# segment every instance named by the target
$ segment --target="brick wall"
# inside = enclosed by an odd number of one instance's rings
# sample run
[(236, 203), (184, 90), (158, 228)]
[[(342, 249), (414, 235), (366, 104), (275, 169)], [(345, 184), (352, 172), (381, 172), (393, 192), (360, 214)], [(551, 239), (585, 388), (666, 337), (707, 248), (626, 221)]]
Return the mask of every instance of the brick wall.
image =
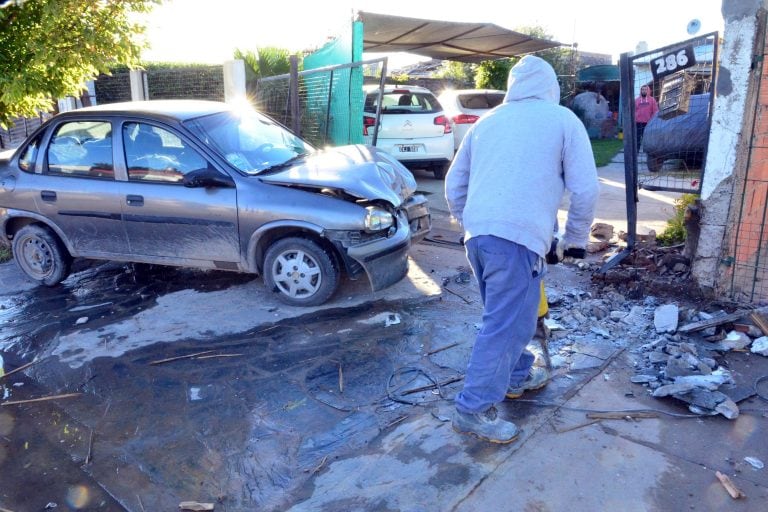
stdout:
[(746, 153), (739, 170), (738, 165), (733, 182), (733, 193), (726, 231), (726, 245), (723, 261), (726, 265), (721, 277), (721, 287), (732, 298), (739, 302), (768, 303), (768, 65), (764, 62), (768, 55), (768, 38), (766, 34), (766, 16), (764, 13), (760, 18), (755, 52), (760, 54), (759, 65), (755, 70), (756, 78), (754, 85), (757, 90), (752, 93), (752, 101), (747, 103), (744, 127), (745, 146)]

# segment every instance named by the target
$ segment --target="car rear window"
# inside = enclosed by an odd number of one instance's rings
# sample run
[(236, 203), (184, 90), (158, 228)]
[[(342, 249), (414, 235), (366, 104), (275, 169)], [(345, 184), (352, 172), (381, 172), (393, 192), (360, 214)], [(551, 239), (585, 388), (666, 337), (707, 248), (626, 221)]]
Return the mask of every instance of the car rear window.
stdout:
[(459, 102), (463, 108), (472, 109), (491, 109), (501, 104), (504, 98), (504, 94), (500, 93), (478, 93), (459, 96)]
[[(435, 96), (429, 93), (421, 92), (393, 91), (383, 93), (381, 114), (391, 114), (434, 113), (442, 111), (442, 107)], [(378, 91), (367, 95), (364, 111), (370, 113), (375, 113), (378, 99)]]

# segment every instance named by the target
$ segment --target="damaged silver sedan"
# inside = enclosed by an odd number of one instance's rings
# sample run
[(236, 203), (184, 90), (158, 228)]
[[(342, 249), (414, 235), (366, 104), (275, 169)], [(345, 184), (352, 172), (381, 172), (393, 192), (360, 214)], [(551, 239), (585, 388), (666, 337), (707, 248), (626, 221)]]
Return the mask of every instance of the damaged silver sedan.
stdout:
[(73, 257), (229, 270), (263, 275), (265, 283), (285, 303), (302, 306), (320, 305), (331, 298), (339, 285), (342, 272), (354, 280), (366, 274), (374, 291), (390, 286), (407, 275), (408, 247), (425, 236), (431, 227), (426, 198), (416, 193), (416, 183), (410, 172), (388, 154), (364, 144), (317, 150), (279, 124), (249, 108), (238, 110), (222, 102), (171, 100), (103, 105), (60, 114), (38, 129), (8, 160), (0, 161), (0, 235), (10, 241), (16, 263), (29, 278), (52, 287), (67, 277)]

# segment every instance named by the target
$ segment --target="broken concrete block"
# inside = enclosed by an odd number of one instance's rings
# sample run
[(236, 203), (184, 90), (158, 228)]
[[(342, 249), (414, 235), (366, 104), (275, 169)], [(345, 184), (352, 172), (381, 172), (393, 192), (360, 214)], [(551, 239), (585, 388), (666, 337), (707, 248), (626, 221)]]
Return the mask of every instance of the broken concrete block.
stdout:
[(764, 356), (768, 356), (768, 336), (762, 336), (762, 337), (755, 339), (752, 344), (751, 348), (751, 352)]
[(737, 350), (742, 350), (749, 346), (752, 342), (751, 338), (744, 333), (737, 331), (731, 331), (727, 334), (726, 338), (716, 344), (716, 350), (724, 351)]
[(595, 238), (599, 240), (609, 240), (613, 237), (614, 231), (614, 226), (606, 223), (596, 223), (592, 225), (590, 231), (590, 235)]
[(587, 244), (586, 250), (588, 254), (594, 254), (605, 250), (609, 247), (609, 243), (606, 241), (598, 241), (592, 242), (592, 241)]
[(674, 379), (674, 384), (690, 384), (696, 387), (711, 390), (715, 390), (723, 384), (730, 382), (733, 382), (730, 372), (721, 368), (708, 375), (697, 375), (679, 376)]
[(657, 333), (675, 332), (678, 326), (679, 312), (678, 306), (674, 304), (665, 304), (655, 309), (654, 316), (654, 325)]
[(628, 314), (621, 319), (622, 322), (628, 325), (636, 326), (640, 326), (645, 325), (646, 321), (644, 317), (644, 308), (640, 306), (633, 306)]
[(659, 398), (660, 397), (683, 395), (690, 392), (696, 388), (695, 384), (691, 383), (676, 383), (672, 384), (663, 385), (653, 391), (652, 396)]
[(695, 375), (700, 374), (697, 365), (692, 365), (688, 359), (681, 356), (670, 357), (664, 370), (664, 375), (668, 378), (673, 379), (677, 377)]
[(730, 398), (728, 398), (716, 406), (715, 410), (721, 414), (728, 419), (734, 419), (738, 417), (740, 412), (737, 404), (733, 402)]
[(622, 320), (624, 318), (628, 315), (628, 313), (623, 311), (611, 311), (609, 316), (611, 320), (618, 321)]
[(644, 384), (658, 381), (658, 378), (654, 375), (647, 375), (641, 374), (643, 375), (636, 375), (630, 378), (631, 382), (640, 384)]

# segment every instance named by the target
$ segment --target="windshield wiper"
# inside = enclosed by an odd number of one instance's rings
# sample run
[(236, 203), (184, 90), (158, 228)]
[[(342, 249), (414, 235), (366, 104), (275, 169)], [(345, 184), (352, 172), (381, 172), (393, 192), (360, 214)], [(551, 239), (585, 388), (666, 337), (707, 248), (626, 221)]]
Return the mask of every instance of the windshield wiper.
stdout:
[(261, 175), (281, 170), (294, 165), (305, 158), (309, 154), (305, 153), (301, 153), (296, 155), (281, 163), (270, 166), (265, 168), (256, 174)]

